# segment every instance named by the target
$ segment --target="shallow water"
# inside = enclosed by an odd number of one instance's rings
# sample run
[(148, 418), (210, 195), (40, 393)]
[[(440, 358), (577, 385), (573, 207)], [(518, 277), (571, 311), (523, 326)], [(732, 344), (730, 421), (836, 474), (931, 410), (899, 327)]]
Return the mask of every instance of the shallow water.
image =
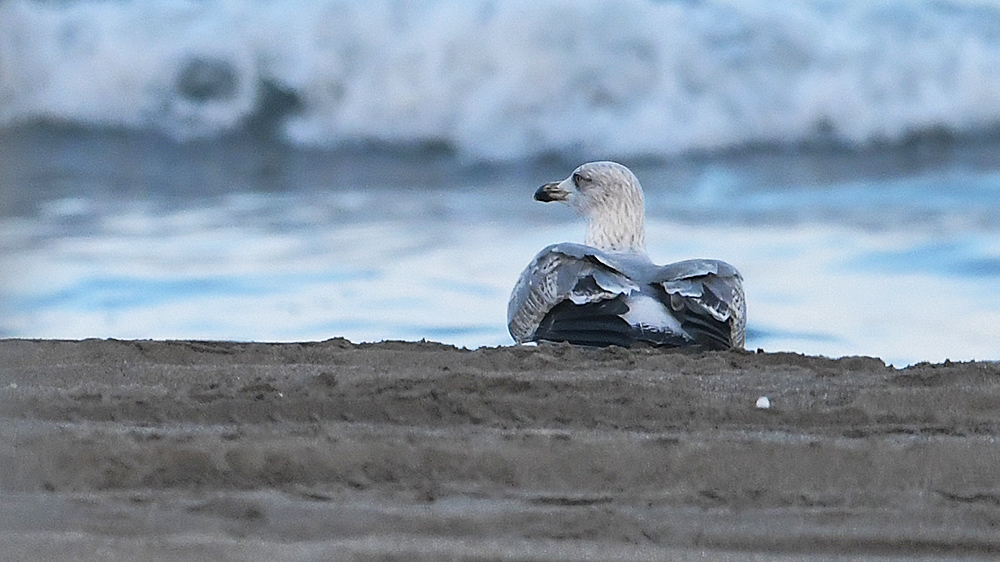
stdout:
[[(425, 338), (470, 347), (512, 343), (505, 329), (506, 300), (520, 270), (545, 244), (583, 238), (583, 225), (565, 208), (532, 201), (537, 184), (567, 176), (573, 164), (555, 161), (521, 166), (470, 165), (444, 152), (366, 150), (308, 151), (248, 138), (179, 144), (156, 136), (103, 130), (35, 128), (2, 134), (0, 252), (0, 335), (18, 337), (194, 338), (271, 341), (314, 340), (343, 336), (355, 341)], [(831, 355), (873, 354), (900, 365), (924, 360), (1000, 359), (1000, 170), (997, 144), (978, 144), (905, 147), (868, 152), (758, 152), (655, 162), (630, 162), (645, 187), (648, 204), (648, 251), (657, 262), (705, 256), (727, 260), (744, 272), (749, 301), (750, 331), (748, 347)]]

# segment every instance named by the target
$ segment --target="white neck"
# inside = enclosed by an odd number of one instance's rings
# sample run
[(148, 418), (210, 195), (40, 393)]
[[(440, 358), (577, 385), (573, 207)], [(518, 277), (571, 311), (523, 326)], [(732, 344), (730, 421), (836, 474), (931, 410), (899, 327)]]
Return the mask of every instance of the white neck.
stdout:
[(628, 251), (644, 252), (644, 209), (642, 203), (641, 195), (639, 195), (638, 204), (627, 199), (619, 199), (615, 201), (605, 201), (605, 209), (592, 209), (587, 218), (588, 223), (585, 243), (589, 245), (605, 251), (623, 252)]

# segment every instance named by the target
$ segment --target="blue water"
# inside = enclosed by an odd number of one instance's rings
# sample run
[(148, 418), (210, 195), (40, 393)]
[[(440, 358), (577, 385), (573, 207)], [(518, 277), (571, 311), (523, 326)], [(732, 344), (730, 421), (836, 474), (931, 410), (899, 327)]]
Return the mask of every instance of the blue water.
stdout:
[[(469, 347), (512, 344), (505, 328), (506, 300), (520, 270), (540, 248), (552, 242), (582, 239), (583, 226), (566, 208), (534, 202), (531, 194), (540, 183), (565, 176), (574, 165), (556, 160), (520, 165), (471, 166), (446, 153), (365, 150), (309, 151), (248, 138), (221, 140), (196, 146), (146, 134), (41, 126), (0, 135), (0, 146), (10, 157), (0, 168), (5, 193), (0, 224), (0, 258), (5, 267), (0, 283), (0, 333), (9, 337), (191, 338), (282, 341), (347, 337), (356, 341), (431, 339)], [(1000, 169), (990, 155), (1000, 153), (994, 143), (951, 145), (951, 160), (905, 174), (892, 165), (911, 147), (855, 154), (769, 151), (631, 163), (647, 193), (649, 254), (660, 262), (703, 256), (728, 260), (744, 272), (750, 307), (750, 347), (832, 355), (874, 354), (901, 365), (923, 360), (1000, 359), (1000, 231)]]
[(750, 347), (831, 355), (874, 354), (894, 363), (1000, 357), (1000, 4), (989, 0), (825, 1), (453, 1), (409, 2), (332, 0), (51, 2), (6, 0), (0, 11), (0, 336), (309, 340), (343, 336), (354, 340), (429, 339), (470, 346), (511, 344), (505, 328), (506, 298), (522, 267), (547, 243), (582, 239), (583, 225), (564, 208), (533, 202), (532, 191), (587, 160), (613, 158), (632, 166), (647, 192), (649, 254), (659, 262), (706, 256), (728, 260), (745, 274), (749, 301)]

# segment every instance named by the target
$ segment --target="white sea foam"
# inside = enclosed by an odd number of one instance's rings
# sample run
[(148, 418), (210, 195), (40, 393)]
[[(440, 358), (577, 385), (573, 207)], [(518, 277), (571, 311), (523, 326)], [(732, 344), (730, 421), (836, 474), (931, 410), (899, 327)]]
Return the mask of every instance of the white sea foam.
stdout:
[(578, 156), (623, 157), (733, 148), (756, 143), (836, 142), (845, 143), (897, 142), (915, 134), (944, 131), (962, 134), (1000, 128), (1000, 4), (985, 0), (807, 1), (740, 0), (668, 1), (529, 0), (351, 1), (317, 0), (156, 0), (49, 2), (10, 0), (0, 4), (0, 126), (42, 119), (161, 130), (182, 139), (234, 130), (265, 107), (265, 83), (299, 108), (279, 119), (277, 134), (293, 144), (325, 146), (370, 141), (398, 144), (445, 143), (469, 159), (511, 159), (556, 152)]

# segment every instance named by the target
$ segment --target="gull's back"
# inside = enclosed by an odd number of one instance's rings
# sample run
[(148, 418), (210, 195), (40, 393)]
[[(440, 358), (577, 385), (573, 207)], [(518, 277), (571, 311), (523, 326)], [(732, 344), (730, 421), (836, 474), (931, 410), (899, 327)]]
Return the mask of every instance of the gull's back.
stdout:
[(581, 165), (562, 181), (545, 183), (535, 193), (536, 201), (565, 203), (587, 221), (586, 245), (566, 243), (547, 247), (535, 257), (522, 274), (513, 291), (508, 306), (508, 329), (516, 342), (559, 341), (596, 346), (616, 345), (627, 346), (642, 342), (663, 346), (699, 346), (709, 349), (743, 348), (745, 337), (746, 308), (741, 275), (729, 264), (715, 260), (689, 260), (664, 266), (653, 265), (644, 251), (644, 199), (641, 186), (632, 171), (616, 162), (593, 162)]
[(654, 265), (644, 254), (605, 252), (585, 245), (565, 243), (547, 247), (535, 257), (522, 274), (512, 293), (508, 308), (508, 328), (515, 341), (563, 341), (579, 345), (598, 346), (617, 345), (627, 347), (639, 342), (666, 347), (697, 346), (707, 349), (741, 348), (745, 343), (745, 301), (740, 274), (731, 265), (715, 260), (689, 260), (663, 266)]

